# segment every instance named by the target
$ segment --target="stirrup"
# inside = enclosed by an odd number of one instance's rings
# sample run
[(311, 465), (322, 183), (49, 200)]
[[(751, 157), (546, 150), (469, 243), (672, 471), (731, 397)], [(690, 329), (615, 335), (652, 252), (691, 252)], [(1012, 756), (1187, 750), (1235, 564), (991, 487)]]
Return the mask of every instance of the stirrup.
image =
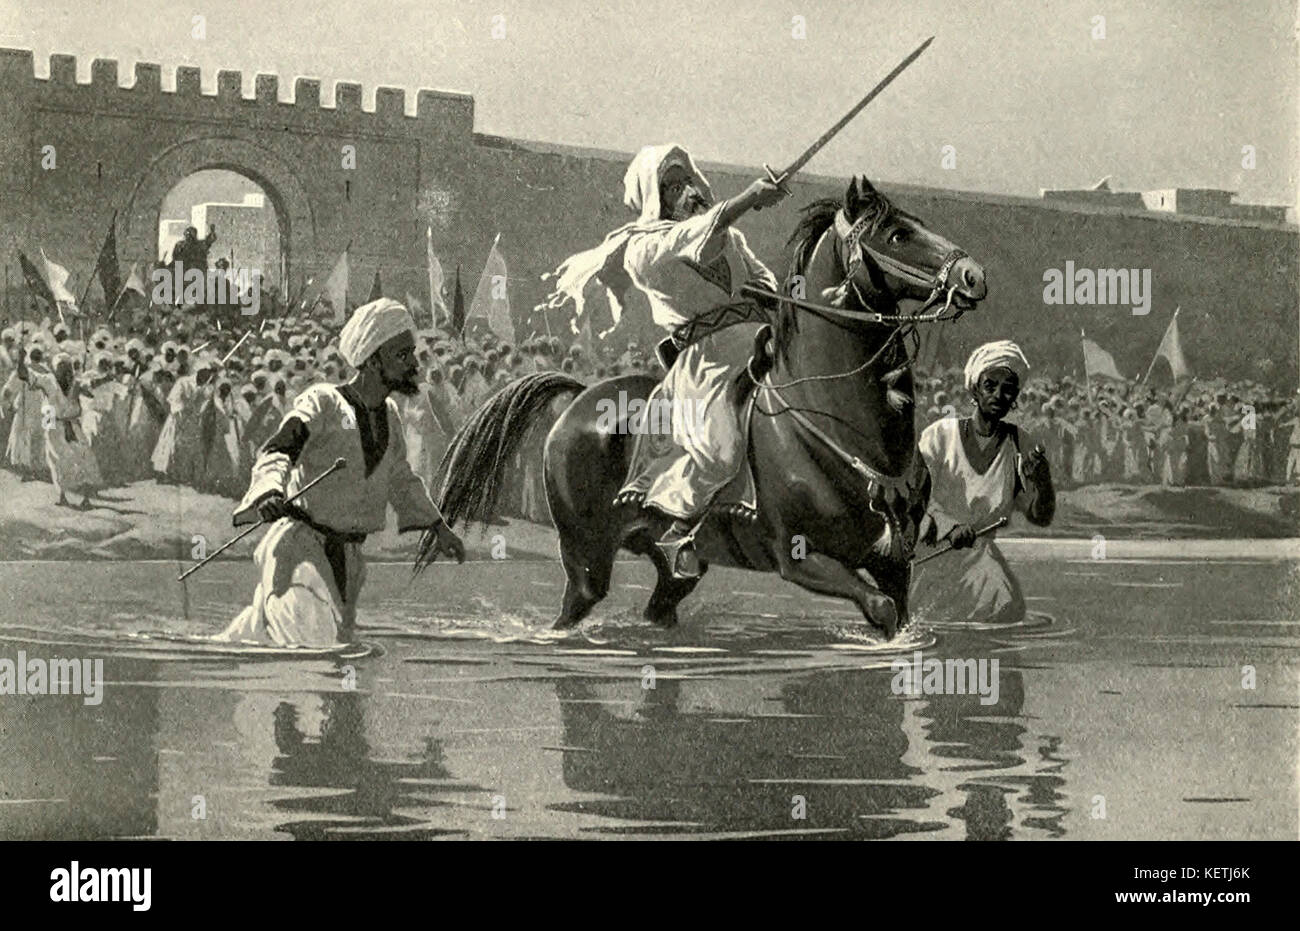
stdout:
[(661, 539), (655, 545), (663, 555), (669, 567), (672, 578), (679, 580), (698, 579), (701, 575), (700, 565), (694, 544), (694, 533), (665, 541)]

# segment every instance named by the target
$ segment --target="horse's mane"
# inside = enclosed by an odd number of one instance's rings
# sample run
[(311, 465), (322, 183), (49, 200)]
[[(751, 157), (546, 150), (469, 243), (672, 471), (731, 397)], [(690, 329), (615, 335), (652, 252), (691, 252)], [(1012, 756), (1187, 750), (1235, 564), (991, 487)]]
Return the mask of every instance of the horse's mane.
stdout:
[[(851, 221), (856, 222), (865, 216), (869, 218), (867, 237), (875, 236), (881, 226), (901, 213), (886, 196), (871, 186), (869, 181), (864, 177), (849, 189), (852, 202), (829, 198), (815, 200), (802, 209), (800, 221), (786, 243), (795, 246), (786, 283), (794, 276), (804, 274), (814, 251), (823, 234), (833, 225), (836, 213), (843, 207), (851, 209)], [(777, 312), (774, 338), (776, 353), (783, 357), (798, 328), (798, 311), (794, 305), (782, 301)]]

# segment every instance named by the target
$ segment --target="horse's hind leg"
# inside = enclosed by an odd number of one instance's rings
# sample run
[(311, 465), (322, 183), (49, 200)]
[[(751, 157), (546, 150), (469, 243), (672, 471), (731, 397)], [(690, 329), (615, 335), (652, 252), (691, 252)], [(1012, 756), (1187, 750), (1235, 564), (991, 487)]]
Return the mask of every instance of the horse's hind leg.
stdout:
[(557, 629), (570, 628), (581, 622), (596, 604), (604, 598), (608, 592), (617, 546), (608, 546), (601, 551), (576, 547), (561, 536), (560, 548), (562, 561), (566, 574), (566, 583), (561, 610), (552, 626)]

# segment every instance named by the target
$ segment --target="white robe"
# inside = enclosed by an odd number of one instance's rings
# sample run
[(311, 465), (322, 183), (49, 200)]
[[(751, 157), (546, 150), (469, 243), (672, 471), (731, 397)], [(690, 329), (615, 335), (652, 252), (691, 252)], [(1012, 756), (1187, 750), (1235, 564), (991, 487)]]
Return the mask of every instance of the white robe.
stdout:
[(44, 460), (44, 433), (42, 427), (42, 408), (45, 402), (42, 392), (31, 384), (20, 379), (15, 372), (9, 377), (0, 395), (0, 403), (12, 404), (14, 415), (9, 434), (6, 450), (6, 459), (16, 470), (43, 476), (46, 467)]
[[(727, 385), (743, 370), (752, 348), (748, 343), (724, 338), (716, 331), (687, 346), (651, 395), (646, 408), (672, 410), (672, 442), (682, 451), (675, 462), (657, 476), (648, 489), (644, 503), (679, 519), (697, 516), (712, 498), (736, 473), (743, 459), (743, 432), (736, 407), (728, 396)], [(717, 306), (740, 302), (740, 287), (750, 281), (776, 291), (775, 278), (750, 249), (742, 233), (732, 227), (718, 228), (722, 203), (692, 218), (630, 236), (623, 264), (634, 285), (648, 297), (654, 322), (670, 331)], [(688, 263), (708, 264), (724, 259), (729, 279), (729, 290), (696, 272)]]
[[(1023, 492), (1019, 501), (1014, 493), (1021, 458), (1010, 436), (1004, 437), (994, 459), (985, 473), (977, 473), (967, 458), (960, 438), (960, 418), (946, 417), (927, 427), (919, 440), (919, 450), (931, 477), (931, 496), (926, 517), (936, 528), (936, 545), (916, 544), (916, 558), (924, 557), (945, 544), (944, 537), (957, 525), (971, 525), (977, 530), (1010, 514), (1029, 499)], [(950, 623), (995, 624), (1015, 623), (1024, 619), (1025, 605), (1020, 587), (994, 540), (995, 531), (977, 537), (972, 548), (949, 551), (916, 567), (911, 581), (910, 612), (920, 620)], [(1022, 434), (1020, 444), (1033, 443)]]
[(103, 483), (94, 454), (87, 440), (81, 424), (82, 412), (74, 383), (71, 395), (65, 395), (55, 376), (49, 373), (30, 373), (31, 384), (45, 394), (46, 405), (41, 415), (50, 427), (45, 432), (45, 458), (54, 485), (61, 495), (72, 490), (85, 496), (101, 487)]
[[(289, 498), (342, 457), (347, 465), (293, 502), (310, 516), (314, 523), (342, 533), (373, 533), (384, 529), (389, 504), (397, 514), (399, 532), (430, 527), (442, 518), (423, 484), (410, 468), (398, 407), (390, 397), (385, 403), (389, 437), (383, 456), (371, 474), (367, 475), (360, 430), (351, 407), (335, 385), (316, 384), (297, 397), (280, 425), (295, 417), (307, 425), (308, 437), (294, 462), (287, 453), (263, 450), (255, 464), (248, 490), (234, 513), (235, 525), (256, 522), (258, 504), (270, 493), (279, 491)], [(284, 517), (273, 524), (254, 552), (260, 578), (251, 605), (235, 618), (218, 639), (280, 645), (327, 646), (350, 639), (365, 571), (360, 542), (344, 543), (344, 589), (341, 593), (326, 553), (327, 537), (309, 524)]]

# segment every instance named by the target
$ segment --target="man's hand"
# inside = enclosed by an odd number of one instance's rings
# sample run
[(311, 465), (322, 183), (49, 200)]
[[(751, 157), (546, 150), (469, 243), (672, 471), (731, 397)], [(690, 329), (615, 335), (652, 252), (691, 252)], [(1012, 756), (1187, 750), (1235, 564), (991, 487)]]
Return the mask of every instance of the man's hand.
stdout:
[(974, 543), (977, 536), (975, 528), (970, 525), (959, 525), (950, 532), (948, 537), (953, 549), (962, 549), (971, 547)]
[(444, 554), (454, 557), (458, 563), (464, 563), (466, 555), (463, 541), (451, 529), (446, 522), (442, 521), (435, 525), (432, 529), (436, 536), (436, 540), (431, 555), (435, 557), (439, 554)]
[(260, 518), (269, 523), (289, 515), (290, 509), (283, 494), (276, 492), (268, 495), (258, 504), (257, 509)]
[(788, 197), (789, 193), (783, 188), (764, 178), (760, 178), (751, 183), (743, 195), (752, 210), (756, 211), (776, 204)]
[(1037, 486), (1041, 485), (1050, 480), (1050, 470), (1044, 446), (1039, 442), (1031, 452), (1024, 456), (1022, 460), (1022, 471), (1026, 481)]

